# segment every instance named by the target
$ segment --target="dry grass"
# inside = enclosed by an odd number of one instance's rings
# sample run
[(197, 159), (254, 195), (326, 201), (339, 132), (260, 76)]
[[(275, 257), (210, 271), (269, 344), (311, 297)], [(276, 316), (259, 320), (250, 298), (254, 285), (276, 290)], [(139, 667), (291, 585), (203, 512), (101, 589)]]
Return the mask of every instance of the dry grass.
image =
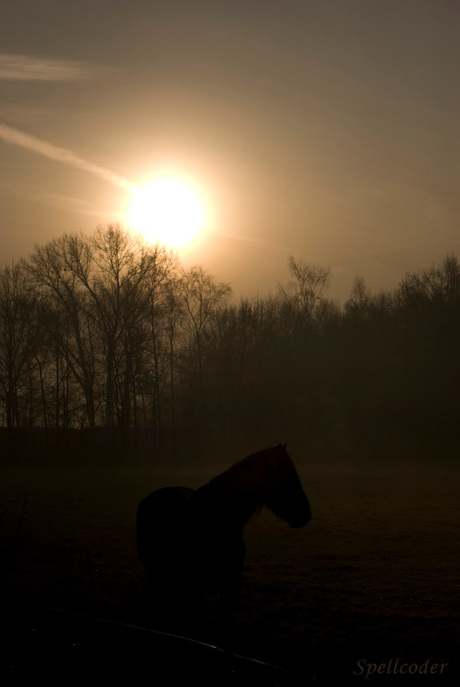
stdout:
[[(246, 566), (233, 636), (222, 638), (212, 601), (200, 625), (186, 630), (194, 637), (217, 644), (228, 642), (236, 652), (288, 667), (307, 680), (331, 679), (342, 685), (352, 678), (358, 660), (387, 661), (393, 656), (421, 663), (431, 657), (448, 662), (452, 677), (458, 652), (459, 530), (459, 468), (447, 463), (377, 464), (370, 462), (343, 465), (311, 464), (300, 473), (312, 506), (313, 518), (307, 529), (293, 530), (266, 511), (247, 526), (245, 539), (247, 548)], [(171, 474), (148, 468), (93, 467), (85, 468), (10, 466), (2, 470), (0, 512), (7, 509), (0, 521), (3, 596), (144, 626), (152, 623), (146, 603), (146, 588), (135, 548), (135, 514), (137, 504), (146, 493), (167, 483), (198, 486), (214, 474), (212, 468)], [(22, 525), (17, 535), (25, 491), (28, 495)]]

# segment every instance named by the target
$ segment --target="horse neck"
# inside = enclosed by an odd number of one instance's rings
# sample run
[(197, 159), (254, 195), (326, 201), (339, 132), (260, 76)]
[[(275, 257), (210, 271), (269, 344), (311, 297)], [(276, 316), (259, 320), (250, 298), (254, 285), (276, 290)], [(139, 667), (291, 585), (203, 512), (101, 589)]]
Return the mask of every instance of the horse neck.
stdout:
[(216, 519), (236, 526), (242, 529), (248, 521), (264, 504), (264, 497), (263, 490), (251, 483), (247, 483), (234, 467), (215, 478), (196, 491), (193, 501), (197, 505), (201, 504), (204, 509), (208, 506), (212, 507), (213, 515)]

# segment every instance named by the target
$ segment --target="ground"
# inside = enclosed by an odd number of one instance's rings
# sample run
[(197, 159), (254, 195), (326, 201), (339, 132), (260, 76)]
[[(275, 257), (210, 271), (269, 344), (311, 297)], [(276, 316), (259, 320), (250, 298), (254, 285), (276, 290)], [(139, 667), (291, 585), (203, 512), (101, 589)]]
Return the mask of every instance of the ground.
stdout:
[[(183, 468), (160, 465), (50, 465), (6, 459), (1, 467), (0, 538), (2, 596), (10, 606), (35, 603), (37, 609), (53, 608), (133, 626), (164, 629), (284, 668), (297, 684), (380, 684), (391, 679), (396, 683), (453, 684), (459, 668), (459, 491), (460, 466), (449, 460), (370, 454), (355, 460), (342, 456), (311, 456), (299, 462), (299, 472), (314, 515), (309, 526), (294, 531), (265, 509), (247, 526), (245, 534), (247, 553), (242, 587), (231, 633), (222, 630), (212, 598), (200, 623), (158, 628), (149, 611), (145, 581), (135, 546), (135, 518), (137, 503), (150, 491), (167, 484), (197, 487), (222, 470), (222, 465), (196, 463)], [(412, 675), (400, 674), (406, 664)], [(13, 663), (7, 655), (2, 668)], [(2, 619), (5, 634), (9, 619)], [(21, 672), (19, 664), (8, 669)]]

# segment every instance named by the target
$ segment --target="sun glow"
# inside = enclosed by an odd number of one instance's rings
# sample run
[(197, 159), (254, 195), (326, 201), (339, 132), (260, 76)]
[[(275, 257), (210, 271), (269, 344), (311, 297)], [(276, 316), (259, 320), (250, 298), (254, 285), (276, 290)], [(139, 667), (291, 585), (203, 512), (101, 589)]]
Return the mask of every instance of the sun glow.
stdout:
[(173, 248), (182, 248), (191, 243), (204, 228), (206, 223), (204, 204), (199, 195), (191, 186), (173, 177), (161, 177), (147, 184), (134, 189), (132, 202), (129, 211), (129, 223), (132, 229), (140, 233), (149, 241), (161, 243)]

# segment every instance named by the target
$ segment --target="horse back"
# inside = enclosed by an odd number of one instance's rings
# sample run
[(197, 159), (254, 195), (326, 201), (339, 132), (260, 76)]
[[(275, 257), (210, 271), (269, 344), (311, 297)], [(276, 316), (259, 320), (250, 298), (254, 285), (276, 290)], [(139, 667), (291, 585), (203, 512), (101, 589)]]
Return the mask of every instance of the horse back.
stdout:
[(137, 545), (139, 556), (143, 563), (148, 566), (152, 559), (158, 546), (162, 546), (166, 542), (171, 542), (176, 539), (183, 529), (184, 523), (187, 519), (187, 507), (194, 490), (186, 487), (165, 487), (153, 492), (142, 500), (137, 509)]

